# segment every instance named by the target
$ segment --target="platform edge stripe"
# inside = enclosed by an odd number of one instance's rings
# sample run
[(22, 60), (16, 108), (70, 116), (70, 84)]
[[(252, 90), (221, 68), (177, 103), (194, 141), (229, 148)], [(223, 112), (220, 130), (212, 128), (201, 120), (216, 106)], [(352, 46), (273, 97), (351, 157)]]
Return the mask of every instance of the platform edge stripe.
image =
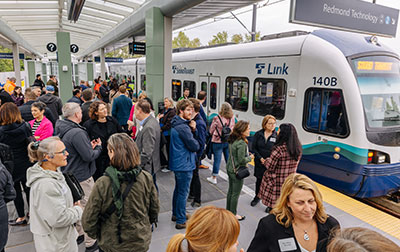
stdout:
[[(400, 229), (394, 230), (393, 227), (400, 227), (400, 220), (388, 214), (363, 203), (349, 197), (345, 195), (320, 184), (315, 182), (321, 193), (323, 197), (323, 201), (345, 212), (350, 214), (359, 219), (387, 233), (395, 238), (400, 240)], [(362, 212), (359, 211), (362, 209)]]

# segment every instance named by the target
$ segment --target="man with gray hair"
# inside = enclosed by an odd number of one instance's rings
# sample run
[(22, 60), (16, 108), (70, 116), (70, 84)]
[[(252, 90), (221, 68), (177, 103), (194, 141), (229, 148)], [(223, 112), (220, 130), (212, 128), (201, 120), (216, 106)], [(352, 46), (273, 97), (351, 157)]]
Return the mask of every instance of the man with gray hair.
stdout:
[[(85, 207), (95, 182), (92, 177), (96, 169), (95, 161), (100, 155), (102, 150), (100, 138), (91, 141), (84, 127), (80, 126), (79, 124), (82, 118), (82, 112), (79, 104), (71, 102), (72, 103), (67, 103), (63, 106), (62, 111), (64, 119), (56, 121), (55, 135), (59, 136), (65, 145), (69, 154), (67, 159), (68, 163), (65, 167), (61, 167), (63, 172), (71, 172), (77, 179), (80, 183), (84, 191), (85, 195), (81, 202), (82, 207)], [(98, 248), (96, 240), (92, 239), (84, 232), (80, 222), (77, 225), (77, 230), (80, 236), (78, 239), (82, 240), (84, 234), (86, 249), (87, 252), (92, 251), (96, 251)]]

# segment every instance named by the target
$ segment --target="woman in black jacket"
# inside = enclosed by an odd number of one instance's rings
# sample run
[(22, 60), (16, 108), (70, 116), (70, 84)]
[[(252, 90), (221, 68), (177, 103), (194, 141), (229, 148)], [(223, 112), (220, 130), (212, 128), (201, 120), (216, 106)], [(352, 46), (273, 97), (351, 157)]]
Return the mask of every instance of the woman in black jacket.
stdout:
[(28, 123), (24, 122), (21, 117), (21, 114), (17, 106), (13, 103), (5, 103), (0, 108), (0, 142), (9, 146), (13, 152), (14, 160), (14, 169), (12, 173), (12, 177), (14, 182), (14, 187), (16, 192), (16, 196), (14, 203), (19, 217), (13, 222), (9, 224), (14, 225), (27, 225), (27, 217), (25, 216), (24, 205), (24, 201), (22, 193), (22, 188), (26, 195), (27, 201), (29, 205), (29, 189), (26, 185), (26, 171), (31, 165), (27, 151), (28, 142), (33, 139), (31, 129)]
[(14, 189), (13, 184), (12, 176), (2, 163), (0, 161), (0, 252), (4, 252), (4, 248), (7, 242), (8, 236), (8, 214), (7, 207), (6, 203), (15, 199), (16, 193)]
[(96, 171), (93, 176), (95, 181), (102, 176), (105, 170), (109, 165), (110, 162), (107, 151), (107, 141), (112, 134), (117, 133), (121, 133), (122, 129), (117, 120), (111, 116), (107, 116), (107, 105), (102, 101), (94, 101), (90, 106), (89, 111), (89, 115), (90, 119), (83, 124), (86, 129), (91, 140), (100, 138), (102, 145), (102, 152), (100, 156), (96, 160)]
[(336, 229), (341, 229), (338, 221), (333, 217), (326, 214), (321, 193), (313, 181), (305, 175), (294, 173), (287, 177), (282, 187), (280, 196), (275, 206), (272, 210), (269, 215), (261, 219), (259, 223), (253, 239), (247, 251), (248, 252), (265, 252), (288, 251), (294, 252), (313, 251), (319, 252), (326, 251), (327, 241), (331, 232)]
[(272, 148), (276, 141), (277, 134), (275, 130), (276, 118), (271, 115), (267, 115), (263, 118), (262, 125), (262, 130), (257, 131), (253, 138), (252, 145), (252, 151), (255, 157), (255, 162), (254, 175), (256, 178), (256, 187), (255, 196), (253, 200), (251, 201), (250, 205), (254, 206), (258, 204), (260, 200), (257, 196), (259, 192), (263, 176), (266, 169), (263, 164), (266, 158), (270, 156)]
[(172, 99), (168, 97), (164, 97), (164, 112), (158, 114), (158, 117), (161, 129), (161, 133), (165, 136), (165, 140), (166, 150), (167, 157), (165, 157), (163, 152), (161, 149), (160, 154), (161, 166), (163, 167), (162, 171), (164, 172), (168, 172), (169, 171), (168, 166), (169, 152), (170, 138), (171, 122), (174, 117), (176, 113)]

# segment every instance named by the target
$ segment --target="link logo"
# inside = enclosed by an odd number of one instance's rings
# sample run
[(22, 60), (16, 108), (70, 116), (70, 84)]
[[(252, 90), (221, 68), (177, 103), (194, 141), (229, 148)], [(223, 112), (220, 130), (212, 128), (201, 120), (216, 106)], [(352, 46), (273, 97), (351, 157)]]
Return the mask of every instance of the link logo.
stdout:
[(262, 74), (264, 68), (265, 70), (266, 68), (266, 73), (269, 75), (288, 75), (288, 69), (290, 67), (285, 64), (287, 63), (283, 63), (283, 64), (279, 66), (275, 65), (272, 65), (270, 62), (267, 67), (265, 63), (257, 63), (255, 67), (257, 71), (257, 74)]
[(265, 69), (265, 63), (258, 63), (256, 64), (257, 74), (261, 74), (263, 69)]

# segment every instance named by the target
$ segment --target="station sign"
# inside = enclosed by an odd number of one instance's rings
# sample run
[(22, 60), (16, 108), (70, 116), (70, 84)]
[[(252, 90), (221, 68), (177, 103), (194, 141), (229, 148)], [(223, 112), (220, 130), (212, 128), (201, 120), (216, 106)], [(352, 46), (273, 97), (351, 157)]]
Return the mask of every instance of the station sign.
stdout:
[[(13, 53), (0, 53), (0, 59), (13, 59)], [(21, 60), (25, 59), (25, 55), (22, 53), (19, 54), (19, 59), (23, 59)]]
[(51, 52), (55, 52), (57, 49), (57, 47), (55, 43), (48, 43), (46, 46), (47, 50)]
[[(123, 58), (115, 57), (105, 57), (105, 62), (110, 63), (123, 63)], [(98, 56), (95, 57), (95, 62), (98, 63), (100, 62), (100, 57)]]
[(291, 4), (289, 22), (294, 23), (315, 26), (348, 31), (362, 33), (378, 35), (395, 38), (399, 19), (399, 10), (392, 8), (359, 0), (291, 0)]
[(79, 47), (75, 44), (71, 44), (70, 47), (71, 54), (72, 53), (77, 53), (79, 51)]
[(129, 43), (129, 54), (133, 54), (132, 55), (136, 54), (145, 55), (146, 53), (146, 43), (138, 42), (131, 42), (133, 43)]

